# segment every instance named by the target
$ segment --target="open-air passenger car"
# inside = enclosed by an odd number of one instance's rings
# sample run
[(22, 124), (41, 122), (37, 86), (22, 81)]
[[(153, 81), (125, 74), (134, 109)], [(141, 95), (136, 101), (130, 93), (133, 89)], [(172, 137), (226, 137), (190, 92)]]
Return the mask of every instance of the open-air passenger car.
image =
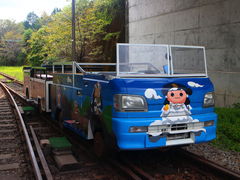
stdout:
[[(42, 101), (45, 102), (48, 97), (47, 93), (50, 92), (49, 99), (52, 118), (57, 121), (60, 125), (71, 130), (87, 139), (92, 139), (97, 138), (98, 142), (103, 140), (109, 144), (115, 144), (118, 148), (123, 150), (157, 148), (161, 147), (206, 142), (212, 140), (216, 137), (216, 130), (217, 116), (214, 112), (214, 96), (213, 98), (214, 87), (207, 74), (206, 59), (204, 47), (194, 46), (159, 45), (117, 44), (117, 63), (82, 63), (54, 64), (51, 69), (52, 71), (49, 81), (45, 81), (45, 96)], [(34, 71), (33, 76), (29, 75), (32, 80), (30, 87), (36, 90), (29, 90), (28, 79), (25, 78), (26, 87), (28, 86), (29, 97), (36, 98), (43, 95), (36, 88), (34, 77), (40, 75)], [(60, 72), (54, 72), (57, 66), (61, 68)], [(37, 82), (41, 82), (38, 78)]]

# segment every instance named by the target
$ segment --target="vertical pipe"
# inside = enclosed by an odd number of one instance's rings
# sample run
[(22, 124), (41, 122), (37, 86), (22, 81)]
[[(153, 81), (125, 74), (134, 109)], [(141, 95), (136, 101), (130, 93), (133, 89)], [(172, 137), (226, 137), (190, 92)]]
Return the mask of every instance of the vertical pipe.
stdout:
[(129, 43), (129, 0), (125, 0), (125, 13), (124, 11), (125, 15), (125, 43)]
[(72, 0), (72, 61), (76, 61), (76, 45), (75, 30), (75, 0)]

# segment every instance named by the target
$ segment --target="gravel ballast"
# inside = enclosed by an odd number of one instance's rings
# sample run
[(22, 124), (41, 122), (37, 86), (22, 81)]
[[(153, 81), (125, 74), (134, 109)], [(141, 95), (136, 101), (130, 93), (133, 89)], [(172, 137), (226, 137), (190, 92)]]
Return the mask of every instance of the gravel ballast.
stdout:
[(201, 144), (193, 144), (183, 148), (193, 153), (204, 157), (204, 158), (214, 162), (218, 164), (234, 171), (238, 173), (240, 173), (240, 152), (229, 151), (225, 151), (213, 146), (209, 143), (205, 143)]

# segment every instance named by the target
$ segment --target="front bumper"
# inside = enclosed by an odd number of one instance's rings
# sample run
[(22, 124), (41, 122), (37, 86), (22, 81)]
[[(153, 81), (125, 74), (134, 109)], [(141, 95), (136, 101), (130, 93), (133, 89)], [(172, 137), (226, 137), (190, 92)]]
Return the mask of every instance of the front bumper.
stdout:
[[(156, 137), (151, 137), (147, 132), (141, 133), (130, 133), (129, 131), (130, 127), (135, 126), (149, 126), (153, 122), (157, 120), (161, 120), (162, 118), (112, 118), (113, 124), (113, 131), (116, 137), (117, 144), (119, 148), (124, 150), (131, 149), (142, 149), (155, 148), (167, 146), (178, 145), (207, 142), (216, 138), (216, 133), (217, 115), (214, 113), (207, 113), (209, 114), (192, 115), (192, 119), (197, 119), (201, 122), (207, 121), (214, 120), (214, 126), (203, 127), (205, 131), (193, 131), (185, 132), (184, 137), (186, 134), (190, 138), (180, 139), (176, 139), (168, 137), (168, 135), (163, 135)], [(177, 135), (177, 130), (176, 133)]]

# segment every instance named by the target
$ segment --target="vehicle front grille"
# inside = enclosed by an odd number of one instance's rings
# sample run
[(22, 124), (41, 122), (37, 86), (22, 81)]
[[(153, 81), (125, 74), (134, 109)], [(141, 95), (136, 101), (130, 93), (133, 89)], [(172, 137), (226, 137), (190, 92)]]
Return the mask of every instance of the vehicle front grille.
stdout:
[(158, 125), (150, 126), (148, 128), (148, 134), (155, 133), (164, 133), (166, 134), (171, 133), (169, 134), (177, 133), (181, 133), (181, 132), (182, 130), (183, 132), (182, 133), (185, 133), (184, 131), (192, 131), (198, 130), (204, 128), (204, 122), (196, 122), (192, 123), (176, 124)]
[(167, 139), (168, 141), (171, 140), (183, 139), (187, 139), (190, 138), (190, 133), (182, 133), (178, 134), (169, 134), (167, 135)]
[(171, 126), (171, 131), (175, 131), (188, 129), (188, 125), (186, 124), (174, 124), (172, 125)]

